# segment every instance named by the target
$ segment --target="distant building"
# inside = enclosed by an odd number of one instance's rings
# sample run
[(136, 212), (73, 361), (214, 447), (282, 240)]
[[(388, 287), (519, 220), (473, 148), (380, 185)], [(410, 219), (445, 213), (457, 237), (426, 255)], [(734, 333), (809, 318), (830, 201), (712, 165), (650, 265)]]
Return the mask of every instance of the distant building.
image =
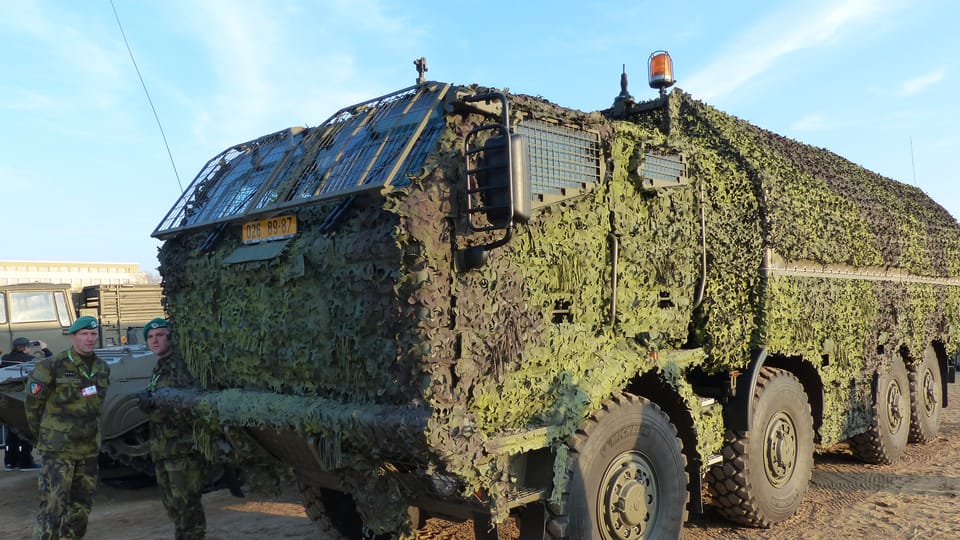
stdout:
[(154, 282), (147, 273), (142, 272), (137, 263), (113, 263), (34, 261), (0, 261), (0, 285), (37, 282), (70, 284), (73, 289), (78, 290), (87, 285), (104, 284), (139, 284)]

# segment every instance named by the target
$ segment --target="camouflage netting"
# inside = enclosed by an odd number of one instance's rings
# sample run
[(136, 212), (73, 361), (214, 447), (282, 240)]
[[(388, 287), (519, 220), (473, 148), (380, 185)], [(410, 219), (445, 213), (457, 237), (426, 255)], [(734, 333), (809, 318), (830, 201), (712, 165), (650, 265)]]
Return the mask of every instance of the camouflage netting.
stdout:
[[(754, 206), (752, 222), (760, 224), (762, 239), (730, 229), (731, 221), (717, 220), (712, 207), (707, 213), (707, 235), (737, 235), (732, 241), (718, 238), (707, 242), (714, 257), (721, 252), (714, 245), (735, 246), (757, 241), (789, 261), (800, 261), (800, 266), (830, 266), (872, 272), (895, 268), (913, 276), (933, 278), (957, 278), (960, 274), (960, 228), (953, 216), (918, 189), (872, 173), (824, 149), (808, 146), (769, 132), (722, 113), (675, 91), (670, 102), (675, 104), (685, 137), (703, 154), (716, 152), (718, 163), (734, 163), (748, 179), (754, 196), (743, 198)], [(941, 339), (946, 350), (954, 353), (960, 345), (960, 329), (957, 322), (960, 288), (944, 279), (923, 283), (778, 276), (758, 281), (762, 252), (758, 249), (745, 253), (747, 259), (728, 265), (716, 260), (712, 264), (728, 269), (712, 268), (708, 281), (708, 300), (718, 290), (750, 291), (750, 295), (735, 295), (724, 300), (736, 304), (735, 310), (756, 317), (737, 321), (754, 337), (749, 343), (739, 331), (728, 336), (723, 326), (736, 319), (725, 314), (715, 321), (718, 302), (705, 302), (707, 345), (719, 370), (743, 361), (741, 346), (750, 343), (786, 357), (802, 357), (816, 366), (826, 386), (824, 423), (819, 434), (823, 444), (839, 441), (869, 424), (869, 378), (886, 354), (892, 354), (905, 347), (909, 361), (919, 359), (928, 344)], [(730, 193), (710, 186), (707, 190), (715, 197)], [(751, 308), (754, 297), (764, 298), (763, 303)], [(744, 288), (743, 279), (753, 281)], [(703, 179), (712, 185), (714, 177)]]
[[(717, 374), (747, 366), (751, 353), (762, 346), (784, 357), (801, 357), (819, 366), (831, 400), (860, 399), (879, 344), (890, 354), (903, 346), (916, 353), (938, 336), (952, 352), (960, 343), (958, 288), (934, 284), (790, 277), (763, 278), (761, 268), (766, 247), (788, 260), (857, 267), (898, 267), (920, 277), (960, 276), (960, 229), (948, 213), (918, 190), (875, 175), (828, 152), (791, 141), (724, 114), (674, 90), (666, 107), (629, 122), (563, 109), (538, 98), (510, 96), (514, 122), (545, 118), (600, 133), (603, 178), (595, 188), (538, 210), (480, 269), (462, 270), (457, 251), (496, 238), (503, 233), (470, 233), (464, 217), (464, 135), (474, 126), (493, 121), (477, 111), (451, 113), (436, 151), (403, 190), (354, 199), (330, 232), (318, 227), (343, 200), (314, 203), (296, 209), (300, 231), (275, 259), (233, 264), (224, 261), (240, 244), (239, 226), (181, 234), (165, 242), (160, 255), (168, 312), (176, 325), (180, 349), (207, 389), (236, 389), (207, 395), (193, 404), (209, 428), (227, 424), (230, 434), (205, 437), (211, 447), (224, 438), (257, 454), (236, 426), (290, 430), (322, 440), (324, 459), (314, 465), (343, 477), (370, 526), (397, 529), (404, 519), (399, 494), (409, 487), (388, 471), (391, 457), (401, 455), (406, 466), (452, 473), (463, 481), (463, 496), (482, 492), (491, 499), (497, 520), (505, 518), (508, 454), (552, 445), (563, 457), (563, 440), (609, 397), (627, 387), (637, 375), (656, 370), (691, 411), (701, 456), (715, 451), (723, 437), (718, 415), (703, 412), (684, 374), (693, 365)], [(685, 154), (690, 184), (643, 191), (637, 169), (649, 151)], [(845, 416), (847, 404), (828, 413), (821, 436), (832, 441), (861, 426)], [(700, 289), (705, 232), (707, 265), (704, 294)], [(504, 440), (539, 427), (551, 428), (532, 437)]]

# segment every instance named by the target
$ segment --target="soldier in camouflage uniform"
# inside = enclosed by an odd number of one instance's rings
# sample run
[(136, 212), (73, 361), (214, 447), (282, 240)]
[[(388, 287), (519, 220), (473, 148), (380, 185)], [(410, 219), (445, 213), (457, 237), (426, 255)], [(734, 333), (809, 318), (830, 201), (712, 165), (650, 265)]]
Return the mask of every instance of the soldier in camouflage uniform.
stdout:
[(28, 379), (25, 406), (26, 417), (42, 459), (42, 466), (39, 479), (39, 505), (34, 533), (35, 540), (80, 539), (85, 534), (99, 472), (98, 457), (100, 447), (103, 403), (109, 383), (109, 365), (93, 353), (99, 338), (99, 325), (94, 317), (85, 316), (77, 319), (67, 330), (72, 344), (71, 348), (54, 356), (38, 361)]
[(168, 412), (152, 406), (151, 392), (168, 386), (179, 387), (190, 386), (194, 381), (183, 360), (171, 349), (169, 323), (164, 319), (156, 317), (144, 327), (144, 337), (150, 350), (156, 354), (158, 359), (151, 381), (145, 393), (140, 396), (140, 406), (150, 414), (151, 446), (151, 456), (155, 462), (157, 483), (160, 488), (162, 502), (168, 515), (175, 524), (175, 540), (199, 540), (205, 537), (205, 516), (201, 501), (201, 495), (205, 483), (204, 474), (208, 464), (195, 448), (191, 426), (169, 416)]

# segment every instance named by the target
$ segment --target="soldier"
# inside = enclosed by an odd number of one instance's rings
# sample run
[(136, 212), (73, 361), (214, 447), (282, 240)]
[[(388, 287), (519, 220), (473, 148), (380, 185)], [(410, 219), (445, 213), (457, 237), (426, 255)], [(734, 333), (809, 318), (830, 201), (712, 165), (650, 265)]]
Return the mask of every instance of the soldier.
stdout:
[(85, 535), (99, 471), (98, 456), (100, 447), (103, 403), (109, 383), (109, 366), (93, 352), (99, 337), (99, 327), (96, 317), (84, 316), (77, 319), (67, 330), (72, 347), (52, 357), (39, 360), (28, 379), (25, 406), (26, 417), (42, 459), (39, 481), (39, 505), (34, 533), (35, 540), (79, 539)]
[(144, 337), (150, 350), (156, 354), (158, 359), (151, 381), (146, 391), (140, 394), (139, 405), (150, 415), (151, 456), (155, 463), (156, 477), (161, 493), (161, 499), (168, 515), (175, 524), (175, 540), (199, 540), (205, 537), (205, 516), (201, 501), (207, 463), (195, 448), (191, 425), (184, 425), (153, 405), (152, 392), (165, 387), (179, 387), (190, 386), (194, 381), (181, 357), (172, 351), (169, 324), (164, 318), (155, 318), (144, 327)]

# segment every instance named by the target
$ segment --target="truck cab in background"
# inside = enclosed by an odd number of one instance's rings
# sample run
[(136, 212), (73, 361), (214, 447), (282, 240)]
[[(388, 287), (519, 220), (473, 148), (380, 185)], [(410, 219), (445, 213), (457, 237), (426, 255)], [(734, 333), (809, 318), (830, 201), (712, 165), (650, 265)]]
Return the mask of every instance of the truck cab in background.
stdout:
[[(45, 342), (51, 351), (59, 351), (67, 348), (71, 343), (64, 332), (76, 318), (70, 286), (66, 284), (31, 283), (0, 286), (0, 348), (5, 354), (13, 350), (12, 342), (18, 337), (25, 337), (31, 340)], [(42, 356), (37, 347), (32, 347), (33, 352)]]
[[(151, 319), (164, 314), (161, 302), (162, 290), (159, 284), (104, 285), (99, 284), (86, 286), (79, 291), (72, 291), (70, 284), (34, 283), (0, 286), (0, 349), (5, 353), (12, 350), (12, 341), (18, 337), (25, 337), (31, 340), (45, 342), (51, 351), (56, 352), (69, 348), (70, 342), (65, 332), (72, 322), (79, 316), (89, 315), (97, 318), (101, 325), (99, 347), (109, 347), (139, 343), (141, 328)], [(42, 356), (38, 348), (33, 348), (36, 355)]]

